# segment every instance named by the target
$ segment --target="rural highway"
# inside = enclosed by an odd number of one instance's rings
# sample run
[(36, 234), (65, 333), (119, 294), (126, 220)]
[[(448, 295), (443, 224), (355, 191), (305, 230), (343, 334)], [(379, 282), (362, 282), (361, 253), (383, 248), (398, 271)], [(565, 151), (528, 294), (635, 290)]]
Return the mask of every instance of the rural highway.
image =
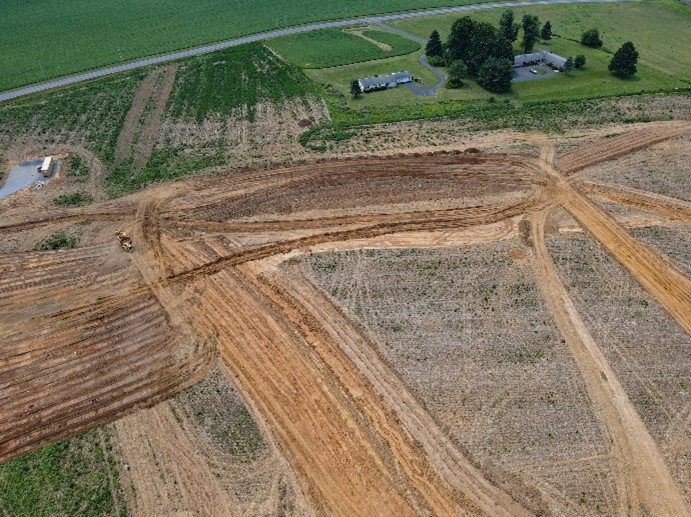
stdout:
[(260, 41), (277, 37), (301, 33), (322, 29), (365, 23), (376, 23), (434, 15), (440, 15), (461, 12), (469, 12), (483, 9), (517, 7), (538, 5), (587, 3), (613, 3), (632, 0), (529, 0), (523, 1), (497, 2), (426, 10), (317, 23), (274, 30), (183, 50), (159, 55), (61, 78), (7, 91), (0, 93), (0, 103), (21, 97), (77, 83), (148, 66), (204, 54), (252, 42)]

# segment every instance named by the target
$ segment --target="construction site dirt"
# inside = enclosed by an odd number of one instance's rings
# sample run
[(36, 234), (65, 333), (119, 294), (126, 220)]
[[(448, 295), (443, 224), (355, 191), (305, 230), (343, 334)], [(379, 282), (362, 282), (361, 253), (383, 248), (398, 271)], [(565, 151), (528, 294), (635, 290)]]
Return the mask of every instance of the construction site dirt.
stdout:
[[(539, 155), (457, 151), (319, 161), (154, 186), (121, 199), (39, 213), (26, 203), (4, 210), (0, 238), (24, 240), (88, 221), (83, 244), (64, 251), (2, 251), (0, 260), (0, 462), (100, 424), (116, 421), (123, 442), (134, 452), (145, 428), (130, 416), (145, 407), (168, 466), (182, 460), (191, 469), (205, 469), (203, 460), (166, 444), (170, 439), (184, 447), (187, 439), (162, 403), (211, 374), (223, 377), (240, 396), (276, 458), (270, 469), (286, 484), (296, 513), (323, 515), (518, 515), (545, 514), (689, 515), (688, 469), (667, 458), (667, 449), (689, 451), (690, 401), (662, 427), (642, 409), (603, 333), (592, 330), (556, 256), (561, 252), (556, 240), (587, 236), (658, 306), (681, 336), (691, 336), (691, 282), (686, 269), (675, 264), (690, 255), (663, 256), (664, 247), (638, 229), (660, 227), (688, 235), (691, 213), (689, 199), (603, 180), (601, 164), (689, 134), (689, 122), (657, 123), (556, 156), (554, 142), (543, 135), (521, 134), (520, 140), (538, 148)], [(339, 299), (340, 284), (360, 281), (345, 270), (336, 284), (326, 274), (340, 266), (328, 257), (354, 250), (457, 249), (499, 244), (485, 274), (515, 275), (511, 299), (540, 309), (534, 332), (561, 345), (562, 371), (575, 388), (573, 401), (593, 442), (593, 456), (609, 481), (602, 483), (597, 506), (577, 502), (567, 487), (559, 494), (539, 484), (531, 474), (544, 459), (539, 452), (501, 461), (463, 432), (479, 436), (494, 424), (479, 411), (460, 412), (443, 404), (464, 404), (464, 398), (436, 402), (415, 380), (421, 370), (399, 366), (417, 352), (387, 353), (388, 338), (404, 330), (392, 319), (378, 335), (377, 318), (358, 320), (359, 304)], [(198, 499), (198, 512), (216, 515), (244, 512), (209, 469), (199, 474), (204, 492), (196, 492), (194, 476), (178, 471), (183, 493)], [(496, 348), (504, 368), (527, 368), (544, 357), (536, 352), (512, 352)], [(140, 514), (154, 514), (156, 497), (139, 500)], [(164, 100), (174, 71), (167, 71), (158, 95)], [(607, 214), (605, 202), (628, 208), (625, 212)], [(437, 317), (430, 313), (416, 324), (434, 327)], [(691, 363), (679, 365), (681, 377), (691, 377)], [(476, 291), (480, 303), (495, 291)], [(480, 383), (482, 368), (471, 377)]]

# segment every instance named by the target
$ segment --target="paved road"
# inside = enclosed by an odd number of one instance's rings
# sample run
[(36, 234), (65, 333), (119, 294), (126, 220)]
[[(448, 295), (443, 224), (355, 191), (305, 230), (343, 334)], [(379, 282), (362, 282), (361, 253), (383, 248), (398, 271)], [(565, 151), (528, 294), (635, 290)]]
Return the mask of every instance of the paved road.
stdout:
[[(415, 83), (406, 83), (405, 85), (412, 93), (418, 97), (424, 97), (436, 95), (438, 89), (442, 87), (446, 81), (444, 74), (440, 72), (437, 68), (429, 64), (424, 50), (418, 59), (421, 64), (432, 72), (438, 79), (437, 83), (433, 86), (421, 86)], [(423, 49), (428, 41), (410, 33), (396, 28), (382, 22), (378, 22), (377, 25), (385, 29), (396, 33), (404, 37), (415, 41), (423, 45)]]
[(504, 8), (537, 5), (587, 3), (612, 3), (637, 0), (528, 0), (522, 1), (498, 2), (427, 10), (328, 22), (324, 22), (276, 30), (247, 36), (176, 52), (155, 56), (119, 65), (91, 71), (0, 93), (0, 102), (6, 101), (28, 95), (126, 71), (166, 62), (208, 53), (235, 46), (282, 36), (307, 32), (325, 28), (338, 27), (362, 23), (376, 23), (427, 16), (465, 12), (494, 8)]

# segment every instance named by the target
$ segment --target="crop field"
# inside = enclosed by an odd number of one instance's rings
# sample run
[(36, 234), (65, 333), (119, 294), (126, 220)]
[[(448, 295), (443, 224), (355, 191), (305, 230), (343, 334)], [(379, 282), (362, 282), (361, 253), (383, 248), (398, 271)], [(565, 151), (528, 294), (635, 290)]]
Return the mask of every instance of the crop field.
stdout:
[[(237, 0), (202, 0), (190, 5), (171, 0), (156, 0), (143, 3), (136, 0), (119, 0), (104, 3), (97, 0), (82, 2), (58, 3), (42, 0), (28, 4), (21, 0), (4, 1), (0, 30), (3, 35), (0, 45), (0, 69), (4, 71), (0, 80), (0, 91), (27, 84), (138, 58), (275, 29), (320, 21), (445, 6), (470, 4), (473, 0), (417, 0), (413, 3), (406, 0), (383, 0), (374, 4), (366, 0), (352, 0), (345, 6), (337, 0), (260, 0), (250, 3)], [(50, 36), (36, 37), (37, 29), (50, 26)]]
[[(451, 150), (294, 163), (155, 185), (124, 197), (77, 206), (52, 204), (53, 192), (23, 192), (0, 203), (3, 248), (0, 254), (0, 384), (3, 400), (0, 422), (0, 462), (29, 461), (47, 445), (114, 421), (111, 437), (128, 468), (118, 474), (127, 512), (146, 515), (156, 513), (306, 515), (449, 515), (467, 513), (514, 516), (549, 512), (560, 515), (647, 513), (688, 514), (688, 390), (691, 323), (691, 279), (673, 261), (688, 262), (688, 249), (646, 245), (630, 228), (687, 228), (691, 220), (689, 201), (640, 192), (624, 195), (616, 184), (594, 184), (589, 176), (599, 164), (614, 164), (655, 149), (684, 154), (691, 123), (678, 121), (579, 129), (560, 137), (510, 132), (476, 134)], [(199, 105), (187, 103), (173, 119), (175, 77), (184, 72), (173, 66), (144, 76), (122, 126), (143, 133), (133, 121), (161, 111), (161, 129), (177, 120), (193, 124)], [(34, 244), (60, 232), (80, 237), (71, 249), (30, 251)], [(133, 239), (134, 252), (122, 252), (113, 233), (123, 228)], [(120, 135), (117, 159), (128, 160), (135, 141)], [(630, 210), (609, 212), (613, 197)], [(652, 161), (648, 166), (664, 174), (666, 163)], [(42, 198), (50, 202), (51, 211), (37, 210)]]
[(290, 62), (299, 68), (316, 69), (332, 67), (408, 54), (420, 50), (420, 44), (392, 33), (376, 30), (348, 31), (334, 28), (320, 30), (271, 40), (268, 44)]

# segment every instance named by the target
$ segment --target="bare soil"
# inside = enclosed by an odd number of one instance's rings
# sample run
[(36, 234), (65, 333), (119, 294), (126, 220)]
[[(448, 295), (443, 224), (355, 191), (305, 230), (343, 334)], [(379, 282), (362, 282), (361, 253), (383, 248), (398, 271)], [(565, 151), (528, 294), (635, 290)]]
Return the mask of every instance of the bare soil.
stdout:
[[(561, 175), (556, 143), (544, 136), (499, 134), (471, 146), (493, 152), (358, 158), (245, 171), (223, 177), (160, 185), (122, 199), (76, 208), (37, 209), (26, 192), (3, 203), (2, 239), (17, 238), (0, 256), (0, 461), (101, 423), (119, 420), (122, 451), (132, 459), (133, 507), (144, 514), (160, 511), (211, 514), (229, 511), (269, 513), (444, 515), (481, 513), (490, 515), (663, 513), (688, 516), (688, 404), (685, 398), (691, 318), (691, 281), (672, 262), (629, 234), (622, 224), (589, 200), (585, 175)], [(266, 444), (242, 460), (268, 458), (255, 479), (234, 470), (239, 455), (220, 440), (237, 414), (245, 416), (217, 373), (173, 403), (159, 404), (206, 377), (217, 363), (256, 424), (240, 430), (247, 443)], [(590, 167), (691, 129), (675, 123), (642, 127), (613, 147), (587, 145), (568, 154), (574, 167)], [(647, 226), (661, 213), (666, 224), (687, 225), (685, 202), (599, 186), (599, 195), (650, 213)], [(311, 258), (326, 274), (337, 270), (341, 279), (323, 293), (301, 278), (290, 258), (315, 252), (352, 249), (343, 269), (327, 255)], [(28, 253), (23, 241), (90, 220), (77, 249)], [(551, 246), (563, 239), (587, 239), (576, 271), (553, 265), (543, 239)], [(125, 229), (135, 242), (132, 255), (119, 249), (114, 230)], [(229, 489), (229, 478), (271, 489)], [(417, 252), (401, 248), (441, 247), (416, 264)], [(574, 220), (603, 246), (574, 233)], [(530, 156), (505, 151), (517, 145), (531, 145)], [(643, 299), (648, 304), (640, 316), (627, 314)], [(342, 313), (333, 302), (343, 294), (349, 312)], [(570, 215), (550, 216), (546, 213), (561, 206)], [(581, 298), (577, 286), (587, 281), (590, 287)], [(273, 119), (269, 107), (256, 120)], [(254, 148), (265, 153), (269, 140)]]

